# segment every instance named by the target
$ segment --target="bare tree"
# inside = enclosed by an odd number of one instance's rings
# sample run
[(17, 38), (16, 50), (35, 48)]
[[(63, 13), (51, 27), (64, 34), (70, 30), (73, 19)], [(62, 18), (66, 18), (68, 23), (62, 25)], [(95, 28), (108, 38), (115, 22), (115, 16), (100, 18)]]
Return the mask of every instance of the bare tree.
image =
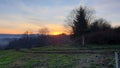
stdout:
[(46, 35), (50, 34), (49, 33), (49, 32), (48, 28), (42, 28), (39, 30), (39, 34)]

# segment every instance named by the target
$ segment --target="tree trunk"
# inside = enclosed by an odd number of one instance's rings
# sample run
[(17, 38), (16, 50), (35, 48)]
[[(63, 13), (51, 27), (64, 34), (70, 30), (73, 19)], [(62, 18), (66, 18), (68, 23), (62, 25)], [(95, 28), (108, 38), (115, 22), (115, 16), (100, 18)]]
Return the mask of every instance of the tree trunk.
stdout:
[(84, 47), (85, 43), (85, 39), (83, 34), (82, 39), (82, 44)]

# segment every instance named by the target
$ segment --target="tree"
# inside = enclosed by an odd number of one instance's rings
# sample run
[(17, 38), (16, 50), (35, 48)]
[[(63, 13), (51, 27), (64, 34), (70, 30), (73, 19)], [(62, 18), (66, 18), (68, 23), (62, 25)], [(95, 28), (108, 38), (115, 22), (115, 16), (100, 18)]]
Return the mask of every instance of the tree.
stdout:
[(39, 30), (39, 34), (45, 35), (49, 34), (49, 32), (48, 28), (42, 28)]
[(96, 32), (101, 31), (110, 30), (111, 29), (111, 25), (107, 22), (109, 21), (105, 21), (107, 20), (100, 18), (102, 19), (98, 19), (93, 22), (90, 26), (91, 33), (92, 32)]
[(38, 40), (37, 40), (39, 45), (37, 46), (47, 46), (49, 43), (49, 39), (48, 41), (49, 35), (48, 37), (49, 32), (48, 28), (44, 27), (44, 28), (39, 29), (39, 33)]
[(81, 6), (77, 9), (72, 11), (74, 12), (71, 14), (71, 17), (68, 17), (68, 21), (66, 21), (70, 24), (67, 24), (71, 27), (72, 31), (72, 35), (71, 35), (74, 40), (78, 39), (78, 38), (82, 37), (82, 45), (86, 44), (85, 43), (85, 39), (84, 36), (88, 31), (89, 33), (89, 24), (92, 22), (93, 18), (93, 13), (94, 11), (90, 9), (89, 8), (84, 6)]
[(33, 33), (29, 31), (25, 31), (21, 36), (20, 38), (17, 38), (11, 41), (8, 46), (7, 49), (12, 49), (12, 48), (16, 50), (17, 51), (18, 51), (22, 48), (27, 48), (31, 49), (33, 44), (32, 45), (33, 41), (31, 36), (30, 38), (30, 34)]

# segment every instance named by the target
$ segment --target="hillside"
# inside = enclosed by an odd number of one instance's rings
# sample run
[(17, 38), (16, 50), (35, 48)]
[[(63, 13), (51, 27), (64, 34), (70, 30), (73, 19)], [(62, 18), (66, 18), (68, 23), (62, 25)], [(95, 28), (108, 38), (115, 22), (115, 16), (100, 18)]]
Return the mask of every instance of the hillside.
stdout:
[(25, 49), (20, 50), (22, 51), (8, 50), (4, 50), (0, 51), (0, 67), (5, 68), (104, 68), (102, 67), (107, 68), (115, 68), (114, 65), (115, 63), (114, 58), (114, 54), (98, 54), (100, 53), (92, 54), (87, 53), (73, 54), (57, 54), (53, 53), (49, 54), (37, 53), (33, 53), (32, 51), (36, 52), (43, 51), (57, 50), (64, 49), (62, 50), (69, 49), (77, 49), (79, 48), (64, 46), (66, 47), (48, 47), (32, 48), (31, 50)]

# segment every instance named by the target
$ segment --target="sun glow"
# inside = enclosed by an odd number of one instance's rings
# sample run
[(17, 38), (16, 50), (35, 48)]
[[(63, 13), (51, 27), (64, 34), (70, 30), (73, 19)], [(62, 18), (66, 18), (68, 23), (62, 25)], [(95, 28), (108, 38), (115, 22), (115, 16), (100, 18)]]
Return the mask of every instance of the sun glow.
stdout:
[(52, 32), (51, 35), (59, 35), (63, 33), (64, 32)]

